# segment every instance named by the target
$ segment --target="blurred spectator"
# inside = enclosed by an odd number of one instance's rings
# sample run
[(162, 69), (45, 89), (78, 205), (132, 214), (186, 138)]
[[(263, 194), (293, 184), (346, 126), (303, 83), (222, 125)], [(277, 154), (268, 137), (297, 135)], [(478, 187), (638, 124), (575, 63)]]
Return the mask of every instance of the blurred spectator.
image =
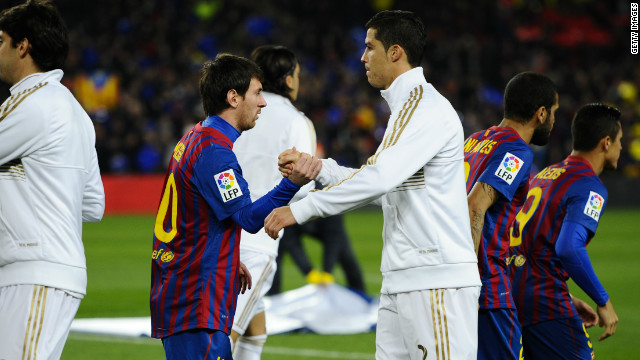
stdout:
[[(529, 70), (545, 73), (558, 84), (561, 102), (550, 146), (536, 150), (536, 165), (540, 167), (562, 160), (570, 150), (570, 120), (578, 107), (588, 102), (599, 101), (612, 104), (621, 109), (625, 136), (620, 167), (627, 176), (640, 177), (640, 101), (638, 97), (640, 58), (631, 54), (629, 41), (630, 7), (626, 0), (521, 1), (505, 0), (473, 2), (454, 0), (423, 2), (407, 0), (358, 0), (324, 1), (269, 0), (256, 7), (252, 0), (168, 0), (146, 1), (105, 0), (56, 0), (70, 30), (71, 52), (65, 68), (66, 78), (76, 80), (66, 83), (80, 99), (86, 96), (88, 80), (90, 87), (86, 108), (96, 123), (102, 172), (163, 172), (162, 154), (175, 145), (184, 127), (201, 120), (203, 116), (197, 90), (198, 71), (202, 62), (221, 51), (246, 56), (256, 46), (268, 43), (283, 44), (299, 54), (303, 81), (298, 107), (313, 120), (327, 155), (351, 166), (361, 164), (378, 146), (389, 110), (367, 83), (360, 57), (363, 51), (364, 31), (361, 25), (377, 11), (391, 8), (411, 10), (421, 14), (430, 30), (427, 54), (423, 64), (427, 78), (457, 109), (467, 135), (489, 125), (502, 114), (502, 100), (500, 96), (508, 79), (518, 72)], [(3, 9), (23, 1), (4, 0)], [(0, 89), (6, 98), (7, 86)]]

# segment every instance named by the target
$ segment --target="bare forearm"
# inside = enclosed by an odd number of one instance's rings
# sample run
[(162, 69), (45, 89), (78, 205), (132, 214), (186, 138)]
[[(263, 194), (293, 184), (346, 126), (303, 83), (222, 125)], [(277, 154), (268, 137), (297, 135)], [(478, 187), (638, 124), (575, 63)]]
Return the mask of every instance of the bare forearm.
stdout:
[(476, 254), (479, 252), (479, 248), (482, 242), (482, 235), (486, 210), (498, 200), (499, 194), (492, 186), (482, 182), (477, 182), (473, 187), (468, 196), (469, 213), (471, 229), (471, 233), (475, 248)]
[(473, 241), (476, 254), (478, 254), (480, 244), (482, 240), (482, 233), (484, 222), (484, 218), (485, 212), (477, 209), (471, 209), (469, 210), (471, 229), (471, 233)]

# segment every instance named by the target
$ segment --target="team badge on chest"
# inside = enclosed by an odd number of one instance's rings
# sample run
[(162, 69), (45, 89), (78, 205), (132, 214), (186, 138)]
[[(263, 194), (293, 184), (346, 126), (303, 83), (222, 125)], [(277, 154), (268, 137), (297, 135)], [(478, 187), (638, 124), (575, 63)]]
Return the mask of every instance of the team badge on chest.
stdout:
[(232, 169), (230, 169), (214, 175), (216, 182), (224, 203), (241, 196), (243, 194), (240, 187), (239, 183)]

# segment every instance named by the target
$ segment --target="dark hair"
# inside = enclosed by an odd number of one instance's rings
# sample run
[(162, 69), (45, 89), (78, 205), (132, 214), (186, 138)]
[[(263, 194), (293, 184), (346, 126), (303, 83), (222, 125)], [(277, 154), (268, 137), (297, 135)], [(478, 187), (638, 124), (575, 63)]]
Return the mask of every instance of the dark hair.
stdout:
[(604, 137), (608, 136), (614, 141), (620, 129), (620, 122), (621, 112), (617, 109), (613, 107), (599, 103), (592, 103), (582, 106), (573, 118), (571, 130), (572, 134), (573, 149), (579, 151), (588, 151), (593, 150)]
[(224, 53), (216, 56), (215, 60), (210, 60), (205, 62), (201, 70), (201, 75), (199, 86), (204, 111), (207, 116), (212, 115), (217, 115), (230, 106), (227, 100), (227, 92), (233, 89), (241, 96), (245, 95), (249, 87), (252, 78), (256, 78), (261, 81), (263, 77), (261, 69), (252, 61), (243, 57)]
[(290, 88), (286, 83), (286, 77), (293, 74), (298, 63), (295, 54), (290, 50), (284, 46), (270, 45), (265, 45), (255, 48), (251, 54), (251, 59), (260, 67), (264, 74), (263, 90), (275, 93), (288, 98), (292, 100), (290, 96)]
[(504, 95), (504, 117), (522, 123), (526, 123), (533, 117), (535, 113), (540, 107), (544, 107), (549, 111), (556, 101), (557, 88), (553, 81), (544, 75), (533, 72), (524, 72), (516, 75), (507, 84)]
[(42, 71), (48, 71), (62, 67), (67, 57), (69, 48), (67, 28), (60, 14), (51, 1), (47, 0), (27, 0), (26, 3), (4, 10), (0, 14), (0, 30), (7, 33), (12, 39), (11, 46), (15, 48), (17, 44), (26, 38), (31, 45), (29, 53), (35, 64)]
[(407, 55), (408, 62), (413, 67), (419, 66), (423, 57), (426, 46), (426, 31), (423, 23), (419, 16), (412, 12), (399, 10), (380, 11), (372, 17), (365, 25), (366, 29), (372, 28), (376, 30), (376, 39), (382, 42), (385, 52), (391, 46), (396, 44), (402, 47)]

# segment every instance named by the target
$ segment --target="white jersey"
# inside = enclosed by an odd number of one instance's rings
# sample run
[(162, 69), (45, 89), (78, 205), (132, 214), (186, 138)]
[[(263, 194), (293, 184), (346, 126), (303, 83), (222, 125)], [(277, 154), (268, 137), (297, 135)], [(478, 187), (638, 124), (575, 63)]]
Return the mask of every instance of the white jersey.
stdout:
[(92, 121), (67, 88), (60, 83), (63, 73), (60, 69), (44, 73), (37, 73), (26, 77), (11, 88), (11, 95), (0, 107), (0, 286), (27, 284), (42, 285), (67, 291), (81, 297), (86, 293), (86, 264), (82, 239), (82, 221), (100, 221), (104, 211), (104, 191), (100, 176), (95, 146), (95, 132)]
[[(233, 150), (242, 169), (243, 175), (249, 186), (252, 201), (257, 200), (271, 190), (281, 181), (282, 177), (278, 169), (278, 156), (285, 150), (294, 147), (299, 151), (315, 155), (316, 143), (315, 130), (310, 120), (301, 112), (296, 109), (288, 98), (272, 93), (264, 92), (263, 96), (268, 106), (263, 108), (254, 128), (243, 132), (234, 144)], [(276, 257), (279, 241), (275, 241), (262, 230), (254, 235), (243, 230), (241, 234), (240, 248), (262, 252)], [(300, 189), (294, 199), (302, 197), (314, 186), (312, 181)]]
[(376, 200), (382, 205), (384, 219), (381, 269), (383, 277), (381, 293), (390, 294), (420, 290), (480, 286), (477, 261), (471, 236), (465, 182), (463, 144), (464, 138), (461, 122), (449, 102), (426, 81), (421, 66), (399, 75), (388, 89), (380, 92), (391, 108), (391, 116), (382, 142), (374, 155), (358, 170), (341, 167), (331, 160), (325, 160), (320, 174), (316, 180), (324, 184), (335, 184), (320, 191), (310, 193), (303, 199), (290, 205), (297, 223), (303, 223), (311, 219), (343, 213)]

